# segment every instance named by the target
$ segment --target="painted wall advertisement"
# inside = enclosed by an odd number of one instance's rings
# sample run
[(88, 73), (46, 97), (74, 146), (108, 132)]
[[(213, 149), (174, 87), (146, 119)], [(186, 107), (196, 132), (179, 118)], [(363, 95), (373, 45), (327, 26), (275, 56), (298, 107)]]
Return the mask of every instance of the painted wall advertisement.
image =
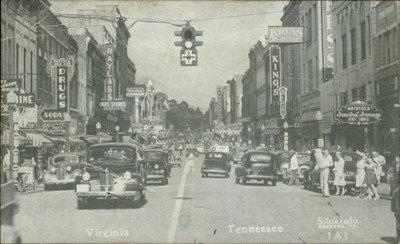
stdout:
[(270, 52), (270, 77), (271, 85), (270, 83), (271, 91), (271, 103), (276, 105), (279, 104), (279, 89), (281, 85), (281, 50), (279, 46), (275, 45), (271, 47)]
[(68, 94), (67, 75), (67, 69), (66, 65), (61, 67), (57, 67), (57, 94), (57, 101), (56, 107), (59, 112), (68, 112)]
[(324, 59), (322, 70), (323, 70), (323, 77), (324, 81), (327, 81), (333, 79), (334, 52), (333, 28), (332, 15), (332, 1), (321, 1), (322, 13), (323, 11), (322, 18), (322, 25), (323, 23), (322, 33), (323, 35), (322, 44)]

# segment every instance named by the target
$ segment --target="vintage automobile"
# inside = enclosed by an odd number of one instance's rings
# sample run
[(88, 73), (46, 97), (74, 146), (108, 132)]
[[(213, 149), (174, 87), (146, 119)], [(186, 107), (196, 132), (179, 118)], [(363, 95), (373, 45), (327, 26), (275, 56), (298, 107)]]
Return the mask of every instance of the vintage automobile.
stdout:
[(14, 181), (9, 181), (2, 184), (1, 185), (1, 243), (22, 243), (21, 236), (14, 223), (14, 216), (18, 211), (18, 201), (16, 198), (16, 189)]
[[(351, 188), (355, 186), (355, 181), (356, 165), (358, 156), (355, 152), (351, 151), (340, 151), (345, 161), (344, 170), (346, 184), (346, 188), (347, 192), (351, 192)], [(312, 155), (311, 158), (310, 170), (303, 170), (303, 185), (305, 189), (315, 189), (320, 187), (320, 171), (314, 169), (316, 164), (315, 159)], [(330, 170), (329, 179), (329, 185), (332, 190), (333, 188), (334, 174), (333, 169), (333, 165)], [(330, 153), (334, 162), (337, 160), (335, 154), (337, 153), (334, 151)]]
[(147, 149), (145, 150), (140, 150), (139, 153), (141, 158), (140, 162), (146, 172), (146, 176), (145, 180), (146, 184), (150, 181), (160, 181), (164, 185), (168, 184), (168, 179), (170, 176), (170, 170), (171, 168), (168, 162), (168, 154), (164, 150), (156, 149)]
[(168, 161), (170, 166), (174, 166), (181, 167), (182, 162), (180, 157), (175, 157), (174, 152), (171, 148), (168, 149), (165, 150), (165, 151), (168, 155)]
[(205, 157), (202, 165), (201, 166), (201, 176), (203, 177), (207, 177), (211, 174), (222, 175), (226, 177), (227, 178), (230, 176), (231, 166), (229, 163), (229, 156), (227, 153), (210, 151), (205, 153)]
[(304, 172), (310, 170), (312, 166), (311, 156), (311, 152), (307, 152), (309, 151), (305, 152), (299, 152), (297, 153), (297, 157), (299, 168), (299, 178), (300, 182), (302, 182), (304, 178)]
[(193, 145), (189, 145), (186, 147), (185, 154), (187, 158), (191, 153), (192, 153), (194, 157), (198, 157), (199, 155), (199, 154), (196, 147)]
[(241, 162), (241, 159), (244, 154), (247, 150), (246, 148), (240, 147), (236, 147), (233, 153), (233, 163), (235, 163), (236, 164)]
[(197, 152), (198, 154), (202, 154), (205, 153), (205, 148), (203, 144), (201, 143), (196, 145)]
[(240, 166), (235, 169), (236, 183), (248, 184), (246, 183), (251, 180), (263, 181), (266, 186), (270, 181), (274, 187), (278, 179), (277, 168), (278, 170), (276, 159), (274, 154), (263, 150), (252, 150), (245, 153), (242, 158)]
[(83, 209), (91, 206), (92, 202), (98, 200), (103, 201), (122, 200), (129, 203), (134, 207), (141, 207), (145, 202), (145, 185), (144, 181), (145, 175), (145, 171), (137, 159), (136, 147), (131, 144), (125, 143), (99, 143), (88, 148), (87, 153), (87, 161), (82, 175), (75, 178), (76, 187), (75, 187), (78, 209)]
[(56, 188), (65, 187), (69, 187), (72, 189), (74, 186), (75, 177), (83, 174), (83, 169), (85, 165), (85, 154), (83, 153), (73, 152), (75, 153), (59, 153), (49, 158), (47, 165), (47, 170), (43, 173), (44, 190), (50, 190)]

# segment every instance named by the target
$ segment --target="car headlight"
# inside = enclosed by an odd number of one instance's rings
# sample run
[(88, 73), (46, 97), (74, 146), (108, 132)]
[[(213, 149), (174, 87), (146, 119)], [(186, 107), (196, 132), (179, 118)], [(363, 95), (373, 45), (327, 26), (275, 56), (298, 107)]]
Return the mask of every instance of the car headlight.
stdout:
[(154, 166), (155, 169), (158, 169), (159, 167), (158, 163), (157, 165), (156, 163)]
[(66, 171), (71, 171), (72, 169), (72, 167), (70, 166), (66, 166), (65, 170), (66, 168)]
[(87, 172), (86, 172), (82, 175), (82, 179), (85, 181), (89, 181), (90, 177), (90, 174)]
[(126, 172), (125, 172), (123, 177), (124, 177), (125, 180), (130, 180), (132, 177), (131, 173), (128, 171)]
[(55, 167), (51, 167), (50, 170), (51, 173), (55, 173), (56, 172), (56, 168)]

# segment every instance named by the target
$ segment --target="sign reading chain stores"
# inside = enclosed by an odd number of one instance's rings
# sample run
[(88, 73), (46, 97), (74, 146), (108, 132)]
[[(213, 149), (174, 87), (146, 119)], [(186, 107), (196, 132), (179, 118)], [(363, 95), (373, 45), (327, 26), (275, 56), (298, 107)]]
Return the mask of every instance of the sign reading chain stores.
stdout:
[(270, 50), (270, 77), (271, 85), (270, 83), (271, 89), (271, 103), (276, 104), (280, 103), (279, 102), (279, 89), (281, 85), (281, 50), (279, 46), (275, 45), (273, 45)]

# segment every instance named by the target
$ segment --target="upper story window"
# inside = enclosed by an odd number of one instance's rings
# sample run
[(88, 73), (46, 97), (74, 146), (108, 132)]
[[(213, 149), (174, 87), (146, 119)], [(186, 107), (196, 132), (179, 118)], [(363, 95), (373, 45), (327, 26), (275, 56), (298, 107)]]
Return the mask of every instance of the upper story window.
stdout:
[(353, 10), (352, 10), (350, 14), (349, 22), (350, 32), (350, 39), (351, 57), (351, 63), (352, 65), (356, 64), (357, 60), (357, 54), (356, 35), (355, 15), (355, 14)]
[(341, 21), (341, 44), (342, 54), (341, 52), (342, 58), (342, 69), (346, 69), (347, 67), (347, 34), (346, 36), (347, 30), (347, 25), (346, 18), (343, 14)]

